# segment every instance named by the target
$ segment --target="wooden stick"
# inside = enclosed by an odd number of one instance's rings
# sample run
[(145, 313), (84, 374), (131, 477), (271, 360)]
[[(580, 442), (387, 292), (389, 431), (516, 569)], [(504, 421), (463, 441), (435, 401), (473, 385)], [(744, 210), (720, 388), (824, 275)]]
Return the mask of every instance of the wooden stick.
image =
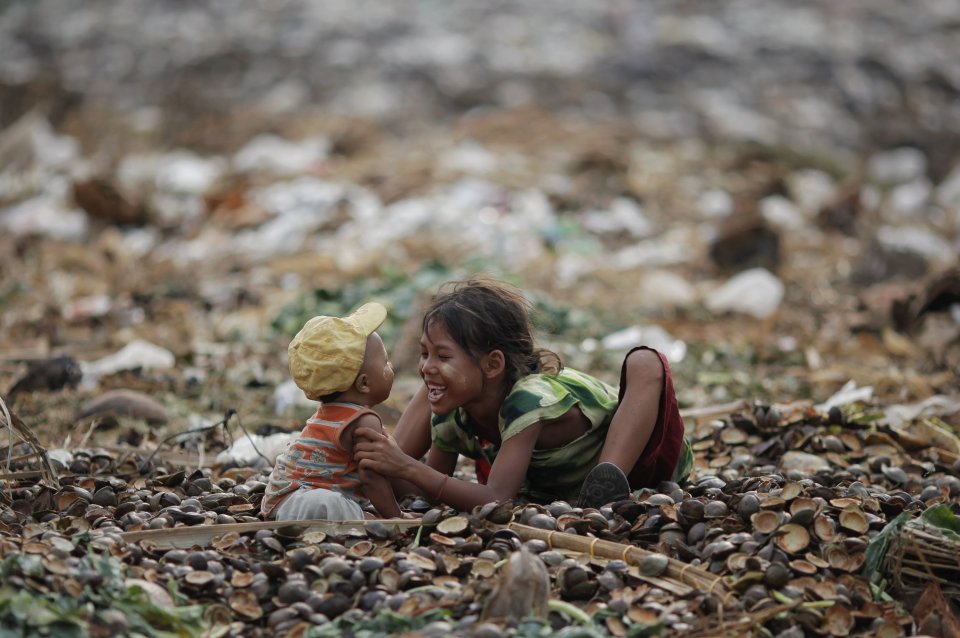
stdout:
[(301, 528), (306, 532), (319, 531), (334, 534), (352, 530), (363, 530), (367, 524), (375, 521), (387, 527), (394, 526), (401, 529), (421, 526), (420, 519), (381, 519), (342, 521), (334, 521), (315, 519), (294, 521), (268, 521), (244, 523), (200, 525), (126, 532), (120, 535), (125, 542), (149, 541), (161, 545), (165, 545), (175, 548), (185, 549), (197, 546), (206, 547), (216, 538), (231, 532), (240, 534), (265, 529), (275, 529), (294, 526)]
[(25, 471), (19, 471), (3, 473), (0, 473), (0, 480), (4, 481), (9, 480), (14, 481), (22, 479), (40, 478), (44, 476), (44, 472), (37, 470), (27, 470)]

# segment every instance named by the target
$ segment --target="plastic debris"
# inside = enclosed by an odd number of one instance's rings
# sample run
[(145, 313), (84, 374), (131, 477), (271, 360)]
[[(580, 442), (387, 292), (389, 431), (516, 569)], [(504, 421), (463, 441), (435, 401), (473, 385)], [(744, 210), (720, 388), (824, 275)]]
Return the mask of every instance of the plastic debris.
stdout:
[(265, 436), (255, 434), (245, 435), (239, 438), (227, 449), (217, 454), (215, 461), (216, 465), (232, 467), (264, 466), (275, 462), (278, 455), (284, 451), (290, 442), (297, 437), (297, 433), (280, 432)]
[(140, 368), (145, 370), (172, 368), (175, 364), (175, 356), (169, 350), (143, 340), (134, 340), (115, 353), (91, 362), (79, 362), (84, 376), (84, 382), (121, 371)]
[(634, 346), (645, 345), (664, 353), (668, 360), (673, 363), (681, 362), (686, 357), (687, 345), (683, 341), (673, 338), (666, 330), (659, 326), (653, 325), (649, 326), (632, 326), (610, 334), (601, 339), (599, 343), (595, 340), (586, 340), (580, 346), (588, 352), (595, 350), (598, 345), (606, 350), (615, 351), (625, 351)]
[(862, 387), (858, 387), (856, 381), (851, 379), (845, 383), (843, 387), (822, 403), (817, 405), (816, 409), (821, 412), (825, 413), (834, 407), (840, 407), (857, 402), (865, 402), (871, 400), (873, 396), (873, 387), (869, 386)]
[(759, 319), (767, 318), (777, 311), (784, 294), (784, 285), (778, 278), (767, 270), (762, 268), (755, 268), (741, 272), (707, 295), (705, 302), (708, 309), (714, 313), (731, 312), (747, 314)]
[(326, 138), (312, 137), (297, 141), (290, 141), (275, 135), (264, 134), (253, 138), (233, 156), (232, 163), (235, 170), (242, 172), (255, 172), (283, 176), (298, 176), (314, 168), (328, 156), (330, 144)]

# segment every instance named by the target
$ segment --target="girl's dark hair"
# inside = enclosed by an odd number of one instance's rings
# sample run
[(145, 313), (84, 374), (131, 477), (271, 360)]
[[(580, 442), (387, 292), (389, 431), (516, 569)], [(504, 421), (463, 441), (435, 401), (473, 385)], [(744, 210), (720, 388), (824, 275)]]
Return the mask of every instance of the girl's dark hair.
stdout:
[(509, 387), (525, 375), (538, 372), (557, 373), (563, 368), (557, 353), (536, 347), (531, 319), (533, 307), (518, 289), (505, 283), (482, 277), (475, 277), (463, 281), (451, 282), (442, 285), (423, 318), (422, 329), (425, 334), (433, 324), (441, 324), (457, 344), (476, 359), (498, 348), (505, 357), (506, 379)]

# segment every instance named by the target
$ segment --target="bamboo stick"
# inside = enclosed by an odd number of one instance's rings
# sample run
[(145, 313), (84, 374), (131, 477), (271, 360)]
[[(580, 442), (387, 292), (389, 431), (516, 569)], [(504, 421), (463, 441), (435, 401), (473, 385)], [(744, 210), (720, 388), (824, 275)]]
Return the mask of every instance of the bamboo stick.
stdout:
[[(536, 539), (545, 541), (549, 547), (573, 550), (588, 554), (592, 557), (596, 556), (621, 559), (629, 564), (637, 565), (646, 557), (655, 553), (630, 545), (617, 542), (536, 528), (516, 523), (510, 523), (505, 526), (515, 531), (525, 540)], [(667, 569), (661, 577), (671, 578), (691, 588), (719, 594), (725, 605), (733, 594), (727, 591), (722, 578), (699, 568), (668, 557)]]

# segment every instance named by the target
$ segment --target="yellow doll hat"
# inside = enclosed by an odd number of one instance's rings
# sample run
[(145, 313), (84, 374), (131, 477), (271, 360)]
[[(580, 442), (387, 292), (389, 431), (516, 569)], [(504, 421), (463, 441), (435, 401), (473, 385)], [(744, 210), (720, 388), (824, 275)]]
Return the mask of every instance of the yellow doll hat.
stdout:
[(289, 370), (297, 386), (312, 400), (318, 400), (324, 396), (349, 389), (359, 373), (364, 359), (367, 338), (382, 324), (386, 317), (386, 308), (377, 302), (368, 302), (346, 317), (317, 316), (310, 319), (292, 340), (288, 348)]

